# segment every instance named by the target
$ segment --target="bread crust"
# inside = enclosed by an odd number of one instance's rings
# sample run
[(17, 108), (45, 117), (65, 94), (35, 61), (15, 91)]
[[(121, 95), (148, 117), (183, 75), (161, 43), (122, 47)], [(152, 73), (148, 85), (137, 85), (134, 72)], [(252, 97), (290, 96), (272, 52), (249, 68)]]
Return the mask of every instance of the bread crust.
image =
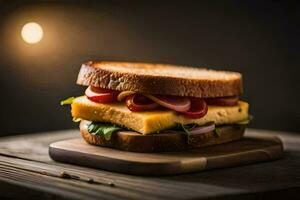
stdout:
[(191, 149), (219, 144), (234, 141), (240, 139), (243, 135), (245, 130), (245, 126), (230, 125), (219, 128), (218, 135), (214, 132), (210, 132), (193, 136), (190, 136), (189, 142), (186, 135), (181, 133), (172, 132), (158, 133), (160, 134), (143, 135), (136, 132), (130, 131), (121, 131), (113, 133), (111, 139), (107, 140), (102, 136), (94, 135), (88, 132), (87, 127), (87, 122), (89, 121), (82, 120), (80, 124), (80, 131), (82, 136), (87, 143), (94, 145), (113, 148), (126, 151), (139, 152), (154, 152), (177, 151), (181, 151)]
[[(187, 96), (203, 98), (212, 97), (219, 97), (239, 95), (243, 92), (242, 78), (241, 73), (210, 70), (201, 68), (195, 68), (171, 65), (158, 64), (140, 63), (112, 62), (104, 62), (106, 61), (94, 62), (90, 61), (82, 65), (77, 80), (77, 84), (87, 86), (91, 85), (97, 87), (122, 91), (133, 91), (148, 94), (157, 94), (181, 96)], [(162, 73), (160, 74), (157, 72), (161, 69), (169, 69), (169, 71), (175, 71), (189, 73), (190, 70), (191, 77), (181, 77), (180, 75), (174, 76)], [(206, 78), (205, 76), (200, 78), (192, 77), (195, 72), (199, 74), (204, 73), (210, 75)], [(155, 69), (156, 73), (150, 74)], [(214, 75), (219, 76), (219, 78), (214, 78)], [(131, 69), (135, 67), (135, 71)], [(141, 70), (137, 74), (137, 70)], [(143, 71), (148, 73), (142, 73)]]

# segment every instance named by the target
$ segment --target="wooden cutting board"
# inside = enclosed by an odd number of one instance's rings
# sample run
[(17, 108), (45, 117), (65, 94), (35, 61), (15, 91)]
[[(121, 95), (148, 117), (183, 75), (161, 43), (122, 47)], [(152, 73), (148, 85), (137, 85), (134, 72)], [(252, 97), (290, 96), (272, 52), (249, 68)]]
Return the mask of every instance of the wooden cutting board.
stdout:
[(61, 141), (50, 144), (49, 151), (50, 157), (54, 160), (59, 162), (68, 163), (96, 168), (123, 173), (141, 175), (166, 175), (193, 172), (217, 168), (231, 167), (253, 163), (277, 159), (283, 155), (283, 145), (280, 139), (276, 137), (269, 137), (247, 136), (241, 140), (234, 142), (213, 146), (192, 150), (181, 152), (147, 153), (138, 153), (122, 151), (103, 147), (95, 146), (88, 144), (81, 138), (71, 139)]

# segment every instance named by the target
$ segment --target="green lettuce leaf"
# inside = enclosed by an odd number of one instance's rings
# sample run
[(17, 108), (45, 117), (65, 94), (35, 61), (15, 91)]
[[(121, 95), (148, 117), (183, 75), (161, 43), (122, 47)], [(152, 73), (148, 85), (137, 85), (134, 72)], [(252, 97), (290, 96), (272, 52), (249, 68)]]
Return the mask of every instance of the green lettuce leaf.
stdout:
[(221, 133), (221, 131), (220, 127), (215, 127), (214, 133), (216, 137), (220, 137)]
[[(197, 127), (202, 127), (197, 124), (193, 123), (191, 124), (182, 125), (184, 124), (178, 124), (174, 127), (171, 129), (169, 130), (180, 131), (183, 135), (184, 133), (187, 137), (187, 139), (188, 143), (192, 142), (192, 137), (190, 137), (191, 135), (190, 131)], [(219, 131), (218, 127), (215, 127), (215, 128), (214, 132), (216, 137), (219, 137), (220, 133), (220, 129)], [(202, 125), (205, 126), (209, 124), (204, 124), (206, 125)], [(215, 123), (213, 122), (208, 122), (211, 123)]]
[(61, 105), (67, 105), (72, 104), (74, 99), (76, 98), (74, 97), (70, 97), (66, 99), (61, 101), (60, 104)]
[(103, 137), (107, 140), (110, 140), (111, 138), (112, 133), (114, 133), (114, 132), (122, 129), (122, 128), (115, 125), (102, 123), (97, 122), (93, 122), (89, 124), (87, 129), (89, 133), (94, 134), (92, 135), (105, 136)]
[(193, 123), (191, 124), (185, 124), (187, 125), (182, 124), (178, 124), (174, 127), (171, 129), (169, 130), (178, 131), (181, 133), (186, 135), (187, 137), (187, 141), (188, 143), (192, 142), (192, 138), (189, 136), (191, 135), (190, 131), (195, 128), (199, 126), (199, 125)]
[(180, 124), (182, 131), (183, 129), (184, 134), (188, 135), (187, 136), (188, 143), (192, 142), (191, 141), (191, 139), (190, 135), (191, 135), (190, 131), (199, 125), (195, 124), (188, 124), (186, 125)]

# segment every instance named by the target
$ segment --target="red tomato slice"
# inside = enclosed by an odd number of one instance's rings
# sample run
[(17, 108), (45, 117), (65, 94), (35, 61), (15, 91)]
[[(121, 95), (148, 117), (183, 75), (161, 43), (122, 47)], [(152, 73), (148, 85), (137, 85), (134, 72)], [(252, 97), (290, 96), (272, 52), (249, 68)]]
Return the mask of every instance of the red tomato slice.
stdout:
[(225, 97), (209, 98), (208, 98), (204, 100), (208, 103), (207, 104), (211, 105), (224, 106), (233, 106), (237, 104), (239, 100), (239, 96), (231, 96), (229, 97)]
[(172, 96), (166, 95), (144, 95), (146, 96), (158, 104), (164, 107), (180, 112), (188, 111), (190, 109), (191, 103), (190, 99), (185, 97)]
[(201, 118), (207, 114), (208, 108), (208, 107), (206, 103), (203, 99), (197, 98), (191, 98), (191, 106), (189, 110), (184, 112), (181, 112), (183, 115), (189, 118), (195, 119), (197, 118)]
[(149, 110), (152, 110), (159, 107), (159, 105), (146, 97), (142, 95), (138, 94), (134, 94), (127, 96), (125, 100), (125, 103), (128, 109), (132, 111), (137, 112)]
[(90, 100), (97, 103), (111, 103), (117, 101), (117, 97), (119, 93), (119, 91), (106, 89), (97, 87), (90, 86), (86, 89), (85, 94), (89, 100)]

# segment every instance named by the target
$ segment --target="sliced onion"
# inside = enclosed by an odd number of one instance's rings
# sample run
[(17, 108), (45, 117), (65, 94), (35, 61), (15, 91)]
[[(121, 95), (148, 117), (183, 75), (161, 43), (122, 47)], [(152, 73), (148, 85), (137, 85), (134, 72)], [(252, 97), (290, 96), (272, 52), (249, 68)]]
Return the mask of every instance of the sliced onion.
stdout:
[(135, 93), (137, 94), (133, 94), (126, 97), (125, 102), (126, 105), (128, 109), (134, 112), (139, 112), (144, 111), (151, 110), (155, 109), (159, 107), (159, 105), (146, 97), (142, 95)]
[(204, 126), (193, 128), (195, 129), (190, 130), (190, 133), (193, 135), (201, 134), (210, 132), (214, 130), (215, 130), (215, 125), (214, 123), (210, 123), (210, 124)]
[(135, 93), (136, 92), (130, 91), (123, 91), (118, 94), (117, 99), (119, 101), (123, 101), (125, 98), (126, 97)]
[(195, 119), (204, 117), (207, 113), (208, 111), (208, 107), (206, 103), (203, 99), (197, 98), (191, 98), (191, 106), (189, 110), (184, 112), (181, 112), (184, 116), (188, 118)]
[(191, 102), (189, 98), (183, 97), (174, 96), (164, 95), (144, 95), (155, 102), (160, 105), (167, 108), (180, 112), (188, 111), (189, 110), (191, 106)]
[(90, 86), (86, 89), (85, 94), (89, 100), (90, 100), (97, 103), (111, 103), (116, 101), (117, 100), (117, 96), (119, 93), (119, 91), (107, 89), (96, 87)]

